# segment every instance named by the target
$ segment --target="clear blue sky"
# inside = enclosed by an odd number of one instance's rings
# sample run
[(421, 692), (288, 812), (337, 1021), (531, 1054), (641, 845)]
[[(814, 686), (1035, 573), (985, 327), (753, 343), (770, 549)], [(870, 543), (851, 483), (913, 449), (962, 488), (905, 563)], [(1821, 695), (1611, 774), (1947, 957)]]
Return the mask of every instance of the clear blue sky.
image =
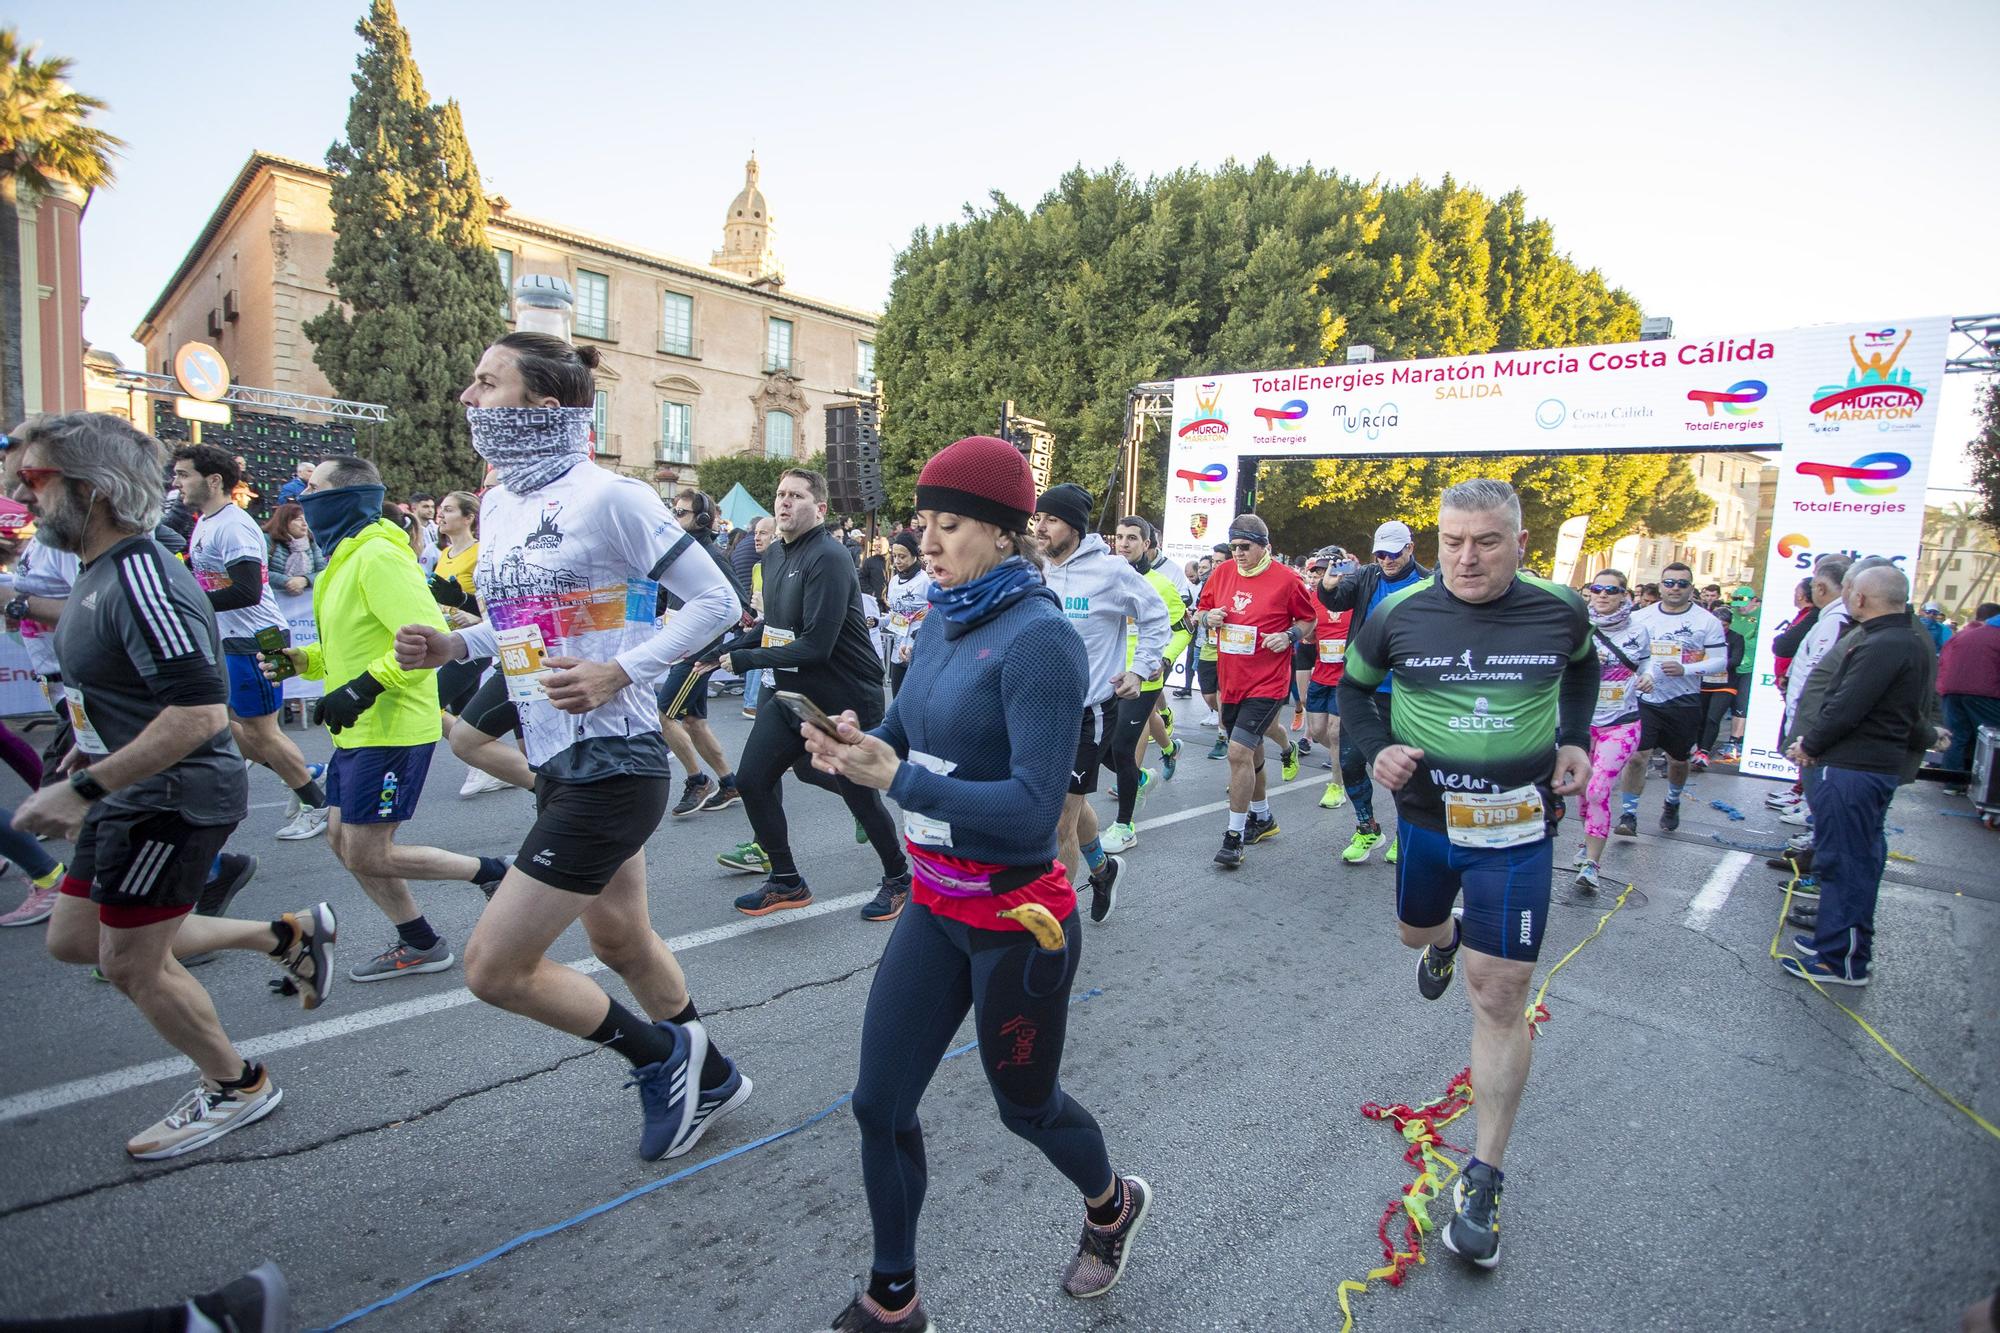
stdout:
[[(1988, 104), (2000, 54), (2000, 3), (1934, 3), (1271, 5), (925, 5), (768, 3), (752, 7), (403, 0), (400, 11), (433, 98), (460, 100), (481, 172), (516, 210), (704, 262), (754, 146), (793, 289), (873, 309), (884, 301), (895, 255), (916, 226), (948, 221), (995, 190), (1030, 205), (1070, 166), (1123, 162), (1139, 176), (1259, 154), (1392, 181), (1449, 173), (1494, 195), (1519, 186), (1568, 251), (1690, 334), (1746, 332), (1819, 322), (2000, 311), (2000, 175)], [(87, 336), (131, 361), (130, 334), (252, 148), (317, 161), (343, 128), (363, 0), (172, 5), (29, 0), (12, 17), (25, 39), (76, 59), (75, 83), (112, 103), (102, 123), (129, 141), (118, 186), (93, 200), (86, 223)], [(1973, 382), (1948, 382), (1933, 485), (1962, 485)]]

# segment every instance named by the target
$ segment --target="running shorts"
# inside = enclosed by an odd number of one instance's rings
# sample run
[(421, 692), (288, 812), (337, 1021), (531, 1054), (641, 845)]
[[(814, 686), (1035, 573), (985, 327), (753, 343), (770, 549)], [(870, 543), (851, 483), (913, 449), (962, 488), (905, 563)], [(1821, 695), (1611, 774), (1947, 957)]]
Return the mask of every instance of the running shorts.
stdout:
[(275, 714), (283, 704), (281, 686), (264, 676), (257, 656), (225, 652), (229, 712), (241, 720)]
[(1737, 673), (1732, 679), (1735, 695), (1731, 710), (1732, 715), (1740, 718), (1746, 717), (1749, 709), (1752, 673)]
[(1638, 706), (1641, 725), (1640, 749), (1645, 750), (1660, 749), (1675, 761), (1686, 761), (1698, 740), (1705, 707), (1700, 695), (1692, 695), (1660, 706), (1641, 701)]
[(1400, 922), (1418, 928), (1444, 924), (1455, 902), (1463, 893), (1462, 943), (1480, 953), (1495, 957), (1532, 962), (1538, 957), (1551, 899), (1554, 837), (1548, 834), (1530, 843), (1499, 849), (1472, 849), (1451, 844), (1445, 833), (1402, 820), (1398, 825), (1397, 915)]
[(1292, 655), (1294, 671), (1311, 671), (1317, 663), (1317, 643), (1301, 641), (1293, 645)]
[[(708, 715), (708, 691), (710, 672), (695, 676), (691, 685), (686, 684), (693, 670), (693, 659), (687, 659), (673, 665), (662, 679), (656, 693), (657, 705), (660, 712), (674, 719), (691, 718), (706, 720)], [(668, 712), (685, 686), (686, 696), (678, 710)]]
[(1339, 687), (1315, 681), (1309, 684), (1305, 702), (1305, 710), (1309, 713), (1317, 713), (1338, 716), (1339, 712), (1337, 693)]
[(100, 801), (87, 814), (66, 874), (65, 893), (71, 884), (88, 885), (88, 898), (99, 905), (100, 922), (114, 928), (135, 928), (182, 916), (193, 908), (208, 877), (210, 865), (236, 827), (234, 822), (218, 825), (190, 825), (174, 812), (111, 810)]
[(324, 788), (328, 803), (338, 809), (342, 824), (401, 823), (413, 817), (430, 766), (434, 744), (408, 746), (377, 746), (335, 750), (326, 769)]
[(626, 861), (640, 853), (666, 813), (672, 796), (670, 777), (622, 775), (591, 783), (569, 783), (538, 774), (534, 789), (537, 818), (517, 853), (516, 867), (533, 879), (565, 892), (599, 895)]
[(455, 717), (463, 717), (466, 708), (479, 691), (486, 668), (493, 664), (491, 657), (450, 662), (437, 670), (437, 677), (441, 710)]
[(1206, 695), (1216, 695), (1219, 691), (1218, 665), (1214, 659), (1197, 659), (1197, 678), (1200, 692)]
[(1230, 740), (1260, 752), (1271, 722), (1279, 713), (1285, 703), (1284, 699), (1248, 697), (1232, 703), (1223, 703), (1221, 710), (1220, 731)]
[(505, 676), (496, 670), (479, 687), (458, 716), (484, 734), (497, 739), (511, 732), (519, 734), (520, 722), (517, 706), (508, 698)]
[[(1098, 790), (1098, 772), (1101, 756), (1099, 709), (1091, 706), (1082, 712), (1079, 738), (1071, 774), (1069, 793), (1073, 795), (1090, 795)], [(1115, 705), (1115, 700), (1103, 706), (1108, 707)], [(1102, 730), (1110, 731), (1107, 724)]]

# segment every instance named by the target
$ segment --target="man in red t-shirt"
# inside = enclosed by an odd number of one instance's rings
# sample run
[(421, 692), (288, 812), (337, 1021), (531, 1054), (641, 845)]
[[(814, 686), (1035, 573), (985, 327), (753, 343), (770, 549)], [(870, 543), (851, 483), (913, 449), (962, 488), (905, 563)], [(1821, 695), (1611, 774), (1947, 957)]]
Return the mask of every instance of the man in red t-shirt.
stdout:
[[(1319, 801), (1322, 808), (1337, 809), (1345, 803), (1345, 787), (1337, 767), (1340, 727), (1336, 690), (1344, 673), (1344, 657), (1353, 616), (1352, 610), (1334, 613), (1315, 597), (1316, 624), (1313, 633), (1314, 660), (1305, 699), (1307, 737), (1336, 759), (1336, 770)], [(1357, 571), (1357, 562), (1336, 549), (1334, 554), (1309, 561), (1308, 572), (1315, 581), (1323, 574), (1337, 581)]]
[[(1196, 605), (1216, 644), (1222, 733), (1229, 738), (1230, 790), (1229, 828), (1214, 863), (1232, 869), (1242, 864), (1243, 847), (1275, 834), (1279, 827), (1268, 805), (1264, 758), (1264, 736), (1289, 694), (1293, 645), (1316, 620), (1317, 605), (1294, 572), (1270, 559), (1268, 526), (1255, 514), (1242, 514), (1232, 521), (1228, 532), (1233, 562), (1218, 566), (1203, 586)], [(1297, 751), (1287, 748), (1285, 777), (1296, 777)]]

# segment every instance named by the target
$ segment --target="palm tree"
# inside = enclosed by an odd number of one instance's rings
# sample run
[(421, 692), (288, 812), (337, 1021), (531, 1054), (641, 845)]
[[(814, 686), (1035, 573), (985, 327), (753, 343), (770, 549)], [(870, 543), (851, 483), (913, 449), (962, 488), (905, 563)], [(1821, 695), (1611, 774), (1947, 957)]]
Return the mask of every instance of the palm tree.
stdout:
[(66, 58), (38, 59), (36, 47), (21, 47), (15, 28), (0, 29), (0, 427), (18, 420), (24, 412), (22, 301), (18, 207), (24, 197), (39, 198), (64, 185), (86, 191), (110, 184), (114, 176), (111, 158), (124, 141), (87, 123), (91, 113), (105, 109), (103, 101), (77, 92), (65, 81), (73, 62)]

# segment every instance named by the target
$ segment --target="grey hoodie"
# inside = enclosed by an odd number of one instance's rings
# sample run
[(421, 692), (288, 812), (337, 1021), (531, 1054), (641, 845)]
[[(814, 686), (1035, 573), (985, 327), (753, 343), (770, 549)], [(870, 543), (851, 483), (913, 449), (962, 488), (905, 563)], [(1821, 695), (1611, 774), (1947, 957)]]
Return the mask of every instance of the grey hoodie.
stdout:
[(1128, 669), (1125, 660), (1127, 618), (1138, 623), (1137, 648), (1129, 669), (1145, 679), (1158, 670), (1171, 633), (1165, 603), (1144, 577), (1109, 549), (1100, 534), (1089, 533), (1062, 563), (1048, 565), (1044, 580), (1060, 599), (1065, 613), (1082, 638), (1088, 655), (1089, 673), (1085, 697), (1088, 708), (1112, 697), (1114, 677)]

